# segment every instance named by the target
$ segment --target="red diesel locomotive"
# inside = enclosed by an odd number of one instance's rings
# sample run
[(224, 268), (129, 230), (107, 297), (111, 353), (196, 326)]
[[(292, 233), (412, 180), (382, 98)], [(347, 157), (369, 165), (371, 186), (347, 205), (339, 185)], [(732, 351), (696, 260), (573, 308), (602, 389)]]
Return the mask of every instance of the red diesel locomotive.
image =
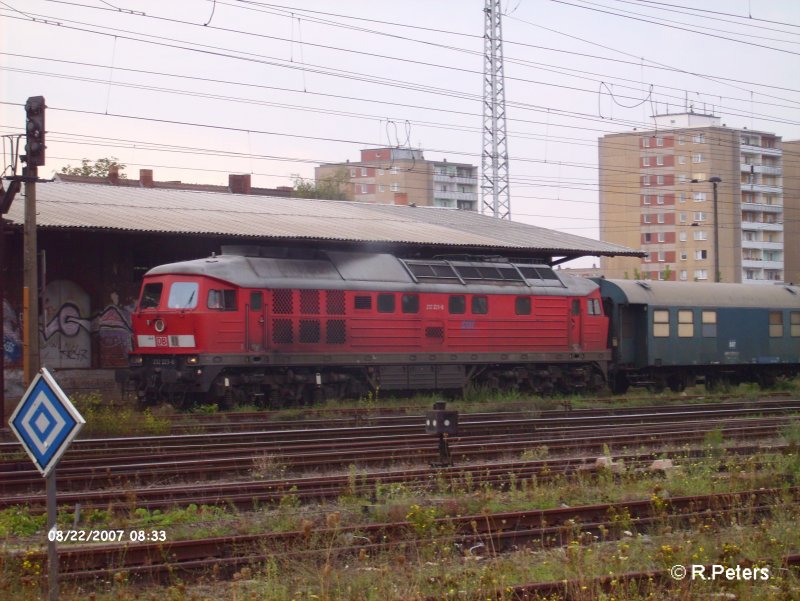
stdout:
[(556, 274), (550, 266), (490, 257), (407, 259), (384, 253), (235, 247), (218, 256), (154, 267), (145, 275), (141, 296), (133, 319), (134, 343), (129, 374), (142, 401), (200, 402), (206, 400), (222, 404), (253, 403), (265, 406), (362, 395), (372, 391), (459, 391), (470, 385), (545, 393), (601, 390), (605, 385), (612, 353), (607, 347), (608, 319), (604, 314), (598, 285), (587, 279)]

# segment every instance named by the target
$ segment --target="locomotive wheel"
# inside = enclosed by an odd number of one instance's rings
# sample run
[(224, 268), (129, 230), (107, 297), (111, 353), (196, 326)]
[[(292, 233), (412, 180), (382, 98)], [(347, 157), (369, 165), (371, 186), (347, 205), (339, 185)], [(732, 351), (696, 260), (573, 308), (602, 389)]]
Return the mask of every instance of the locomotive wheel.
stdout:
[(611, 389), (614, 394), (625, 394), (628, 390), (630, 386), (630, 382), (627, 377), (623, 374), (617, 374), (612, 380)]

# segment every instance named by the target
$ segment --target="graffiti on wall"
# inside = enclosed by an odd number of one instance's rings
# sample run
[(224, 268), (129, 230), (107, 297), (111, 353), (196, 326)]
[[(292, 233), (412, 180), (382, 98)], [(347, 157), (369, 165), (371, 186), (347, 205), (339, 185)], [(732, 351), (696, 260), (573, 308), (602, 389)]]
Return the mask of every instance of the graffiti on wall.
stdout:
[(23, 357), (23, 343), (19, 316), (12, 306), (6, 299), (2, 299), (3, 305), (3, 317), (2, 332), (4, 367), (4, 388), (3, 392), (6, 396), (14, 398), (21, 396), (24, 392), (22, 367)]
[(88, 310), (88, 297), (75, 283), (65, 280), (49, 283), (45, 292), (45, 304), (44, 313), (46, 321), (42, 330), (42, 357), (51, 367), (91, 367), (91, 335), (97, 335), (98, 344), (97, 350), (100, 367), (119, 367), (127, 365), (127, 356), (131, 349), (131, 314), (135, 305), (132, 300), (126, 305), (120, 305), (119, 295), (115, 292), (110, 293), (110, 302), (101, 310), (93, 314)]

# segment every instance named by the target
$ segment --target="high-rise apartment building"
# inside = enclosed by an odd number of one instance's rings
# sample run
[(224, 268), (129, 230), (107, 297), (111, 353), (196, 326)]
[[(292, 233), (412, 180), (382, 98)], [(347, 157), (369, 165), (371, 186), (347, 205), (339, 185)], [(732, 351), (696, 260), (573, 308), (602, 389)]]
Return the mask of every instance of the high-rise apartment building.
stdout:
[(425, 160), (421, 150), (408, 148), (376, 148), (362, 150), (360, 162), (332, 163), (321, 165), (315, 169), (315, 178), (318, 185), (327, 178), (342, 182), (346, 197), (350, 200), (383, 204), (415, 204), (419, 206), (431, 206), (469, 210), (478, 210), (478, 167), (468, 164)]
[(608, 135), (599, 140), (600, 196), (600, 232), (602, 240), (640, 249), (647, 254), (641, 259), (622, 257), (603, 258), (601, 264), (606, 277), (759, 283), (773, 283), (784, 279), (784, 238), (783, 156), (781, 138), (772, 133), (732, 129), (720, 124), (718, 116), (690, 113), (655, 116), (656, 129)]
[(783, 142), (783, 168), (784, 199), (785, 270), (784, 281), (800, 284), (800, 140)]

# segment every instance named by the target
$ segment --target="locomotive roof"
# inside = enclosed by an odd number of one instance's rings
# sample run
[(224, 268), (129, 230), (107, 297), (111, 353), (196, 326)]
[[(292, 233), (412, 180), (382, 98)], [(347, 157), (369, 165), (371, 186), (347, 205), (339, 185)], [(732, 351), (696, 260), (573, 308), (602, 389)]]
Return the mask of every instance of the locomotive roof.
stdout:
[(162, 265), (149, 270), (145, 276), (174, 275), (182, 274), (211, 277), (244, 288), (278, 288), (419, 291), (556, 295), (585, 295), (598, 288), (595, 283), (585, 278), (563, 275), (559, 278), (550, 266), (491, 261), (403, 260), (385, 253), (334, 251), (316, 251), (313, 256), (301, 258), (250, 256), (227, 254), (201, 259)]
[(611, 296), (617, 303), (640, 304), (671, 307), (728, 307), (781, 308), (800, 309), (800, 287), (782, 284), (768, 285), (753, 285), (729, 283), (709, 283), (595, 279), (600, 284), (602, 296)]
[[(493, 218), (471, 211), (423, 207), (370, 204), (348, 201), (317, 200), (197, 191), (58, 182), (48, 182), (37, 185), (37, 223), (40, 228), (78, 229), (101, 231), (120, 231), (191, 235), (215, 235), (271, 243), (313, 241), (334, 243), (344, 246), (367, 243), (380, 246), (384, 251), (401, 246), (486, 252), (491, 249), (550, 258), (554, 256), (640, 256), (642, 252), (621, 246), (522, 223)], [(23, 202), (15, 202), (6, 217), (11, 224), (20, 226), (24, 223)]]

